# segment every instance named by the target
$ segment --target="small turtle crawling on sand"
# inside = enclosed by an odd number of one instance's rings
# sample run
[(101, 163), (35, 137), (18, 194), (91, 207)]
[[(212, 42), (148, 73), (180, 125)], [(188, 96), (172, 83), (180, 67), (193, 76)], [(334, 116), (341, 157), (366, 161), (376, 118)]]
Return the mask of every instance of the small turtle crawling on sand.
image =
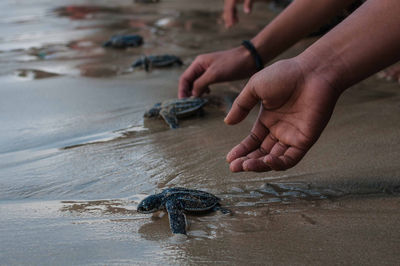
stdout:
[(165, 209), (168, 213), (171, 231), (175, 234), (186, 234), (187, 221), (186, 220), (185, 213), (205, 213), (218, 210), (224, 213), (230, 213), (230, 210), (222, 208), (219, 203), (221, 199), (207, 192), (177, 187), (175, 188), (169, 188), (164, 190), (158, 194), (148, 196), (139, 203), (137, 210), (140, 213), (151, 213)]
[(161, 102), (155, 104), (149, 111), (145, 112), (144, 117), (156, 117), (161, 116), (170, 127), (174, 129), (179, 127), (178, 124), (178, 118), (182, 118), (202, 113), (202, 107), (207, 103), (207, 99), (201, 98), (184, 98), (182, 99), (174, 99)]
[(144, 67), (145, 70), (148, 71), (153, 67), (165, 67), (172, 66), (176, 64), (180, 66), (180, 65), (184, 64), (183, 63), (179, 57), (172, 55), (152, 55), (148, 56), (143, 56), (135, 61), (132, 65), (132, 68)]
[(108, 41), (103, 44), (103, 47), (122, 48), (133, 47), (137, 47), (143, 44), (143, 40), (142, 36), (138, 35), (114, 35)]

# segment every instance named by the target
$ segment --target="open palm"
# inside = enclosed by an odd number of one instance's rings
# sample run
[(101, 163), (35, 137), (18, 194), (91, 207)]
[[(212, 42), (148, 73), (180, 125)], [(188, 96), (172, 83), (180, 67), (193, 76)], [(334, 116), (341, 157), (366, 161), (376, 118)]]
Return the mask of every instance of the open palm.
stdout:
[(252, 77), (236, 100), (225, 120), (226, 124), (236, 124), (243, 120), (249, 112), (257, 103), (261, 102), (260, 112), (251, 132), (245, 139), (228, 153), (227, 160), (230, 164), (230, 169), (235, 172), (240, 171), (257, 171), (284, 170), (292, 167), (298, 163), (319, 137), (329, 120), (339, 95), (323, 78), (309, 73), (305, 75), (298, 63), (293, 59), (278, 62), (259, 72)]

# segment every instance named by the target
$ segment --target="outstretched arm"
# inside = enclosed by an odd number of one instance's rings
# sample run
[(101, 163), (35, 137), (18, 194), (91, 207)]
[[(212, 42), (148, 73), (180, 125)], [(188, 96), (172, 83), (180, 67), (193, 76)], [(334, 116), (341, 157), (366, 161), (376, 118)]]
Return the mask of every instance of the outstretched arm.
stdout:
[(282, 60), (259, 72), (252, 77), (236, 100), (225, 120), (226, 124), (236, 124), (243, 120), (251, 109), (260, 101), (261, 109), (250, 135), (230, 151), (227, 157), (232, 171), (254, 171), (285, 170), (297, 164), (311, 147), (316, 142), (329, 120), (337, 100), (341, 93), (350, 86), (400, 59), (400, 54), (398, 50), (400, 46), (400, 2), (396, 0), (369, 0), (343, 22), (297, 57), (287, 60)]
[(339, 25), (300, 55), (299, 59), (305, 67), (316, 74), (327, 73), (326, 78), (331, 82), (334, 87), (341, 91), (373, 74), (382, 69), (396, 62), (400, 59), (400, 1), (394, 0), (368, 0), (350, 16)]
[[(262, 57), (264, 63), (266, 63), (294, 44), (300, 39), (317, 29), (344, 8), (355, 0), (326, 0), (322, 1), (308, 0), (295, 0), (257, 35), (252, 41), (256, 49)], [(242, 46), (230, 50), (200, 55), (193, 62), (180, 77), (178, 95), (180, 98), (192, 96), (201, 96), (204, 92), (208, 92), (210, 84), (247, 78), (256, 72), (256, 67), (253, 59), (247, 49)]]
[(313, 32), (325, 24), (342, 10), (343, 10), (356, 0), (325, 0), (321, 1), (309, 0), (295, 0), (284, 10), (256, 36), (252, 40), (252, 42), (263, 59), (264, 62), (267, 62), (283, 52), (302, 38)]

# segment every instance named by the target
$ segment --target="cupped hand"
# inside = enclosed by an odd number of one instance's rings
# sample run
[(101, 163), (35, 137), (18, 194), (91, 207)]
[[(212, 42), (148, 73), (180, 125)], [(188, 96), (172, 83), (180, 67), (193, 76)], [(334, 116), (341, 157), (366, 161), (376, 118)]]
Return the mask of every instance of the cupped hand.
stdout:
[(199, 97), (203, 94), (209, 91), (209, 85), (220, 82), (236, 80), (250, 77), (256, 70), (255, 62), (250, 53), (245, 47), (241, 46), (230, 50), (204, 54), (197, 57), (181, 76), (179, 82), (178, 97), (183, 98), (192, 96)]
[(229, 152), (227, 156), (231, 171), (235, 172), (242, 171), (255, 171), (260, 172), (272, 170), (284, 170), (292, 167), (298, 163), (317, 140), (328, 122), (330, 118), (339, 95), (337, 91), (322, 77), (306, 71), (299, 61), (295, 59), (288, 59), (276, 63), (255, 74), (249, 81), (234, 103), (225, 120), (226, 123), (231, 125), (236, 124), (243, 120), (257, 103), (261, 102), (260, 112), (249, 135)]

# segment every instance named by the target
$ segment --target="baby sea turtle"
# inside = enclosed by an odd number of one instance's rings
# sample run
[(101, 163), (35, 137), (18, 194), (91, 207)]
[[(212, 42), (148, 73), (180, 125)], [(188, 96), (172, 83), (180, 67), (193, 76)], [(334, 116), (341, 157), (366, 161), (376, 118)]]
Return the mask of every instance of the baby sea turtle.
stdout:
[(158, 194), (148, 196), (139, 203), (137, 210), (140, 213), (151, 213), (165, 209), (168, 213), (171, 231), (175, 234), (186, 234), (187, 221), (186, 220), (185, 213), (204, 213), (219, 210), (224, 213), (230, 213), (230, 210), (222, 208), (219, 203), (221, 199), (211, 194), (203, 191), (177, 187), (175, 188), (169, 188), (164, 190)]
[(143, 44), (143, 40), (142, 36), (138, 35), (114, 35), (108, 41), (103, 44), (103, 47), (124, 48), (131, 47), (137, 47)]
[(145, 112), (144, 117), (156, 117), (161, 116), (170, 127), (174, 129), (179, 127), (178, 124), (178, 118), (186, 117), (198, 114), (201, 114), (203, 106), (208, 102), (207, 99), (201, 98), (184, 98), (182, 99), (174, 99), (161, 102), (155, 104), (149, 111)]
[(167, 67), (175, 65), (175, 64), (181, 66), (183, 63), (179, 57), (173, 55), (169, 55), (168, 54), (164, 55), (157, 55), (143, 56), (135, 61), (132, 65), (132, 68), (144, 67), (145, 71), (149, 71), (150, 68), (155, 67)]

